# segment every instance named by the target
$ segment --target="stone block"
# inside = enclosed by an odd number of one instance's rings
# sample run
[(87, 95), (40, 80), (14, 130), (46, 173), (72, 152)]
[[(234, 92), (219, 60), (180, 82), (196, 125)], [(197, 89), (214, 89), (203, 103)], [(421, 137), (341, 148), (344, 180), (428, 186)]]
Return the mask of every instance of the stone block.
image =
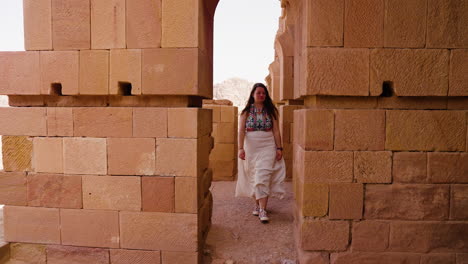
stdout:
[(135, 0), (126, 2), (126, 36), (127, 48), (131, 49), (134, 48), (159, 48), (161, 45), (161, 34), (162, 36), (161, 19), (162, 5), (161, 1), (147, 0)]
[(348, 183), (342, 184), (330, 184), (330, 190), (329, 219), (361, 219), (363, 214), (364, 196), (364, 190), (363, 184)]
[(186, 0), (180, 1), (162, 0), (162, 47), (175, 47), (179, 48), (194, 47), (198, 47), (199, 42), (200, 26), (199, 20), (204, 18), (200, 18), (200, 5), (203, 3), (198, 0)]
[[(215, 142), (218, 143), (231, 143), (235, 144), (237, 140), (237, 127), (234, 123), (230, 123), (222, 122), (221, 123), (217, 123), (218, 134), (215, 138)], [(284, 134), (282, 134), (283, 138), (284, 140)]]
[(27, 206), (27, 184), (26, 177), (25, 173), (19, 172), (8, 172), (0, 171), (0, 204), (6, 205)]
[(392, 174), (394, 182), (409, 183), (424, 183), (428, 182), (427, 173), (427, 154), (423, 152), (395, 152), (393, 155), (393, 163)]
[(468, 219), (468, 186), (466, 185), (452, 185), (451, 187), (450, 210), (450, 219), (453, 219), (464, 220)]
[(332, 264), (355, 264), (368, 263), (391, 264), (399, 263), (412, 264), (420, 264), (420, 254), (400, 253), (390, 253), (386, 252), (384, 253), (362, 252), (344, 252), (342, 253), (332, 253), (330, 259)]
[(426, 48), (468, 48), (468, 22), (463, 17), (468, 13), (468, 7), (466, 3), (455, 0), (428, 0), (427, 19), (427, 27)]
[(303, 250), (316, 250), (339, 251), (346, 250), (348, 245), (349, 235), (349, 223), (345, 221), (335, 221), (305, 220), (300, 227), (300, 235), (301, 243), (300, 245)]
[(154, 138), (108, 138), (107, 141), (108, 165), (108, 174), (115, 175), (153, 175), (155, 171), (155, 156), (156, 146)]
[(426, 21), (427, 1), (423, 0), (412, 1), (396, 0), (385, 0), (385, 7), (384, 30), (384, 46), (387, 47), (410, 48), (424, 48), (426, 40)]
[(82, 208), (82, 181), (81, 176), (72, 176), (60, 174), (30, 174), (27, 176), (28, 196), (28, 205), (31, 206), (60, 208)]
[(300, 95), (326, 95), (359, 96), (368, 96), (369, 92), (369, 49), (328, 48), (307, 48), (304, 55), (307, 63), (305, 77), (306, 93)]
[(141, 53), (142, 53), (140, 49), (110, 49), (110, 69), (109, 94), (118, 95), (140, 95), (142, 82), (141, 81)]
[(390, 228), (390, 224), (386, 222), (374, 221), (363, 221), (359, 222), (354, 222), (352, 229), (352, 251), (384, 252), (388, 248)]
[(302, 209), (302, 216), (316, 216), (318, 217), (327, 215), (328, 209), (329, 191), (329, 187), (327, 184), (309, 183), (301, 184), (303, 190), (301, 191), (302, 197), (301, 196)]
[(431, 182), (436, 183), (468, 183), (468, 153), (439, 153), (436, 152), (432, 153), (428, 153), (428, 178)]
[(140, 177), (124, 176), (83, 176), (83, 209), (113, 210), (140, 211), (141, 209), (141, 181)]
[(81, 50), (80, 53), (79, 88), (79, 95), (105, 95), (109, 94), (109, 50)]
[(115, 211), (85, 210), (69, 209), (60, 209), (61, 233), (61, 240), (63, 245), (67, 245), (91, 247), (119, 248), (119, 212)]
[(46, 104), (44, 96), (40, 95), (10, 95), (8, 96), (7, 105), (8, 105), (12, 107), (41, 107), (46, 105)]
[(210, 109), (212, 110), (212, 121), (215, 122), (221, 122), (221, 106), (215, 105), (203, 105), (203, 108)]
[(234, 123), (238, 123), (235, 121), (239, 120), (237, 118), (238, 111), (237, 107), (222, 106), (220, 109), (220, 122), (225, 122)]
[(306, 108), (316, 108), (335, 109), (339, 108), (340, 109), (370, 109), (377, 108), (377, 97), (365, 97), (343, 96), (323, 96), (307, 96), (304, 101)]
[(110, 249), (110, 264), (119, 264), (138, 263), (145, 264), (143, 263), (160, 264), (161, 262), (161, 251), (152, 251), (134, 250), (114, 249)]
[(345, 0), (338, 0), (328, 1), (320, 0), (318, 1), (308, 1), (304, 2), (305, 6), (304, 13), (305, 11), (305, 20), (306, 26), (304, 27), (306, 38), (306, 46), (343, 46), (343, 26)]
[(52, 26), (53, 48), (55, 50), (81, 50), (90, 49), (91, 45), (91, 15), (90, 0), (52, 0)]
[(42, 136), (46, 136), (47, 134), (46, 113), (46, 109), (41, 107), (27, 108), (0, 107), (0, 134), (4, 136), (9, 135)]
[(456, 255), (454, 254), (444, 254), (440, 253), (438, 254), (432, 254), (422, 255), (421, 258), (421, 264), (456, 264)]
[(82, 174), (103, 175), (107, 174), (107, 162), (106, 139), (94, 138), (64, 138), (64, 173), (69, 174)]
[(175, 177), (142, 177), (142, 210), (149, 212), (175, 212)]
[(237, 172), (237, 159), (234, 159), (229, 161), (215, 160), (211, 160), (209, 163), (210, 168), (213, 170), (213, 180), (216, 181), (228, 180), (233, 180)]
[(213, 179), (213, 173), (212, 169), (207, 169), (204, 173), (201, 179), (199, 180), (198, 185), (198, 201), (203, 202), (206, 196), (209, 195), (211, 186)]
[(465, 151), (466, 127), (465, 113), (462, 111), (415, 111), (393, 110), (386, 113), (386, 132), (385, 149), (389, 150), (398, 151)]
[(377, 96), (382, 95), (384, 83), (388, 83), (396, 96), (446, 96), (448, 92), (449, 66), (449, 51), (440, 49), (375, 49), (370, 52), (370, 96)]
[(59, 209), (49, 208), (39, 208), (12, 206), (5, 206), (3, 209), (5, 240), (5, 241), (10, 242), (42, 243), (53, 244), (60, 244), (60, 236)]
[(58, 107), (47, 107), (47, 136), (51, 137), (52, 136), (64, 136), (69, 137), (73, 136), (73, 113), (72, 108)]
[[(304, 183), (318, 183), (341, 182), (352, 182), (353, 178), (353, 152), (320, 151), (305, 151), (303, 158), (299, 157), (297, 161), (303, 165), (298, 166), (299, 172), (304, 179)], [(296, 160), (296, 156), (293, 158)], [(296, 164), (294, 164), (295, 168)]]
[(31, 171), (32, 169), (31, 163), (32, 159), (33, 143), (31, 138), (20, 136), (2, 136), (2, 146), (3, 168), (6, 171)]
[(198, 199), (198, 179), (193, 177), (175, 177), (175, 213), (187, 213), (196, 214), (200, 205)]
[(156, 140), (156, 174), (164, 176), (189, 176), (196, 177), (198, 174), (197, 167), (197, 139), (170, 139), (161, 138)]
[(305, 150), (333, 150), (334, 132), (334, 113), (330, 110), (320, 110), (305, 109), (294, 111), (297, 113), (294, 124), (298, 126), (296, 130), (299, 134), (295, 141)]
[(79, 51), (40, 51), (40, 63), (41, 85), (41, 94), (52, 95), (77, 95), (79, 92)]
[(22, 51), (16, 52), (0, 52), (0, 94), (5, 95), (36, 95), (40, 94), (40, 59), (39, 52), (33, 51), (26, 52)]
[(354, 177), (358, 182), (365, 183), (392, 183), (392, 152), (388, 151), (378, 151), (374, 152), (366, 151), (360, 152), (354, 152)]
[(103, 49), (126, 48), (126, 0), (109, 0), (105, 1), (99, 0), (90, 0), (91, 8), (91, 49)]
[(424, 96), (418, 97), (414, 96), (414, 97), (409, 96), (407, 97), (392, 96), (390, 97), (375, 97), (377, 100), (377, 108), (384, 109), (401, 109), (422, 110), (433, 109), (437, 110), (442, 109), (447, 109), (447, 101), (453, 98), (441, 97), (428, 97)]
[[(166, 48), (162, 49), (144, 49), (142, 52), (142, 94), (173, 95), (199, 95), (198, 76), (198, 49), (194, 48), (184, 48), (178, 49), (172, 48)], [(183, 75), (179, 74), (183, 71)], [(179, 58), (185, 58), (182, 60)]]
[(63, 138), (35, 137), (33, 140), (33, 167), (35, 172), (58, 173), (63, 173)]
[(135, 107), (133, 110), (133, 137), (147, 137), (164, 138), (168, 136), (168, 131), (167, 108), (139, 108)]
[(430, 185), (414, 184), (402, 185), (398, 184), (388, 185), (371, 185), (367, 184), (365, 194), (365, 207), (364, 217), (367, 219), (396, 219), (419, 220), (444, 220), (448, 219), (449, 214), (448, 210), (441, 210), (441, 208), (449, 208), (449, 199), (450, 193), (448, 185)]
[(382, 47), (384, 43), (384, 24), (385, 0), (345, 0), (344, 31), (344, 47)]
[[(162, 213), (150, 212), (129, 212), (121, 211), (120, 214), (121, 247), (131, 249), (164, 250), (174, 251), (193, 252), (197, 251), (198, 246), (197, 241), (198, 232), (197, 225), (197, 214), (191, 214)], [(166, 231), (171, 229), (171, 233)]]
[(385, 144), (385, 111), (379, 110), (335, 110), (335, 150), (374, 150), (372, 151), (384, 150)]
[(449, 81), (449, 85), (448, 96), (468, 96), (468, 49), (457, 49), (451, 50), (450, 57), (450, 68)]
[(54, 264), (78, 264), (82, 263), (105, 264), (109, 264), (109, 249), (91, 248), (80, 247), (64, 246), (59, 246), (47, 245), (47, 263)]
[(212, 123), (211, 114), (208, 110), (204, 109), (196, 108), (168, 108), (168, 137), (179, 138), (198, 138), (205, 135), (210, 135), (212, 128)]
[(51, 0), (24, 0), (23, 3), (23, 11), (24, 33), (24, 44), (25, 50), (52, 50), (52, 21)]
[(456, 264), (467, 264), (468, 262), (468, 253), (458, 253), (460, 254), (456, 254), (456, 262), (457, 260)]
[(132, 108), (118, 107), (107, 107), (100, 108), (93, 107), (85, 108), (73, 108), (74, 126), (74, 136), (97, 137), (132, 137), (133, 118), (132, 113)]
[(35, 244), (15, 243), (10, 243), (10, 261), (18, 261), (19, 263), (42, 264), (46, 264), (46, 245)]
[(468, 97), (449, 97), (448, 100), (447, 109), (464, 110), (468, 110)]
[(297, 254), (297, 259), (299, 263), (308, 264), (329, 264), (329, 253), (327, 252), (316, 252), (306, 251), (301, 249), (297, 249), (298, 253)]
[(466, 242), (466, 237), (468, 237), (468, 224), (465, 222), (426, 222), (416, 221), (407, 222), (400, 221), (391, 223), (391, 231), (390, 236), (389, 251), (400, 252), (429, 253), (445, 253), (466, 252), (468, 248), (468, 244)]
[(223, 143), (215, 143), (214, 147), (211, 152), (210, 157), (210, 161), (231, 161), (235, 159), (236, 157), (236, 151), (235, 144)]
[(161, 254), (162, 263), (166, 263), (173, 264), (171, 263), (184, 264), (188, 264), (197, 263), (199, 256), (198, 257), (199, 252), (190, 252), (170, 251), (162, 251)]

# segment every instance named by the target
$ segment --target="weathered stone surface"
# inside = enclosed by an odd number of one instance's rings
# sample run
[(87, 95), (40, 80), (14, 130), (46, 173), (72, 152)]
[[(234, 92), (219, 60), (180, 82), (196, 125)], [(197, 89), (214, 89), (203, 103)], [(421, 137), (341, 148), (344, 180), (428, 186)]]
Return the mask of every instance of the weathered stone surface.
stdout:
[(468, 96), (468, 49), (457, 49), (451, 50), (450, 59), (450, 68), (449, 83), (449, 87), (448, 96)]
[(423, 0), (412, 1), (396, 0), (385, 0), (385, 7), (384, 30), (384, 46), (387, 47), (414, 48), (424, 48), (426, 39), (426, 19), (427, 1)]
[(52, 26), (53, 46), (54, 50), (79, 50), (90, 49), (91, 45), (91, 15), (90, 0), (52, 0)]
[(451, 187), (450, 212), (450, 219), (455, 219), (464, 220), (468, 219), (468, 186), (466, 185), (452, 185)]
[(299, 158), (298, 162), (303, 164), (298, 168), (302, 178), (304, 178), (304, 183), (311, 183), (344, 182), (352, 182), (353, 174), (353, 152), (323, 151), (305, 151), (302, 161)]
[(34, 264), (46, 264), (46, 245), (34, 244), (14, 243), (10, 243), (10, 256), (11, 260), (17, 261), (21, 261), (25, 263)]
[(103, 49), (126, 48), (126, 0), (110, 0), (105, 1), (99, 0), (90, 0), (91, 8), (91, 49)]
[(389, 241), (390, 226), (388, 222), (372, 221), (363, 221), (359, 222), (353, 222), (352, 239), (352, 250), (354, 251), (382, 252), (387, 249)]
[(199, 205), (198, 196), (198, 179), (193, 177), (175, 177), (175, 213), (190, 213), (197, 214)]
[(0, 94), (9, 95), (36, 95), (40, 94), (40, 59), (39, 52), (32, 51), (28, 52), (23, 52), (0, 52)]
[(393, 110), (386, 113), (386, 134), (385, 147), (387, 150), (402, 151), (407, 151), (411, 150), (420, 151), (465, 151), (466, 131), (467, 130), (465, 113), (461, 111), (415, 111)]
[(449, 58), (449, 50), (425, 49), (376, 49), (370, 52), (370, 95), (375, 96), (381, 95), (384, 82), (391, 82), (391, 86), (396, 96), (446, 96), (448, 92)]
[(301, 95), (338, 95), (361, 96), (367, 96), (369, 93), (369, 50), (365, 49), (322, 48), (307, 48), (303, 56), (307, 59), (306, 84), (307, 89), (306, 93)]
[(427, 173), (427, 154), (423, 152), (395, 152), (393, 155), (393, 170), (392, 168), (393, 180), (394, 182), (409, 183), (424, 183), (428, 182)]
[(205, 18), (199, 18), (200, 14), (200, 8), (201, 2), (197, 0), (186, 0), (180, 1), (162, 0), (162, 47), (177, 47), (181, 48), (192, 47), (198, 47), (199, 42), (200, 26), (199, 20)]
[(366, 185), (365, 198), (365, 211), (364, 215), (366, 219), (397, 219), (420, 220), (444, 220), (448, 219), (448, 210), (442, 210), (441, 208), (449, 208), (449, 185), (402, 185), (394, 184), (392, 185)]
[(346, 0), (345, 3), (344, 32), (344, 47), (382, 47), (384, 40), (384, 13), (385, 5), (384, 0), (380, 0), (376, 1), (372, 0)]
[(162, 32), (161, 23), (162, 1), (144, 0), (138, 0), (134, 1), (128, 1), (126, 4), (126, 34), (127, 48), (159, 48), (161, 45), (161, 36)]
[(64, 173), (69, 174), (84, 174), (103, 175), (107, 174), (107, 162), (106, 139), (102, 138), (64, 138)]
[(335, 150), (384, 150), (385, 144), (385, 111), (379, 110), (335, 110)]
[(132, 137), (132, 109), (130, 108), (119, 107), (105, 108), (73, 108), (74, 122), (74, 136), (99, 137)]
[(141, 210), (141, 181), (140, 177), (122, 176), (83, 176), (83, 208), (88, 209), (116, 210), (139, 211)]
[(198, 138), (205, 135), (210, 135), (212, 128), (212, 119), (210, 111), (205, 109), (193, 108), (168, 108), (168, 137), (179, 138)]
[(2, 136), (2, 147), (3, 167), (5, 171), (31, 171), (33, 144), (32, 139), (28, 137), (18, 136)]
[(142, 177), (142, 210), (150, 212), (174, 212), (175, 202), (175, 181), (174, 177)]
[(167, 137), (168, 130), (167, 125), (167, 108), (133, 108), (133, 137), (150, 137), (163, 138)]
[(80, 264), (84, 263), (103, 264), (109, 264), (109, 249), (89, 248), (82, 247), (62, 246), (57, 246), (47, 245), (47, 263), (52, 264)]
[(24, 0), (23, 3), (23, 10), (24, 32), (24, 42), (25, 50), (52, 50), (52, 23), (51, 16), (52, 18), (51, 4), (51, 0)]
[(344, 109), (370, 109), (377, 108), (377, 97), (366, 97), (344, 96), (307, 96), (304, 100), (304, 104), (308, 107), (312, 107), (330, 109), (337, 109), (335, 108)]
[(354, 152), (354, 177), (358, 182), (367, 183), (391, 183), (392, 179), (392, 152), (386, 151), (378, 151), (374, 152), (366, 151), (360, 152)]
[(91, 247), (119, 248), (119, 219), (117, 211), (84, 210), (70, 209), (60, 209), (61, 233), (61, 240), (63, 245), (69, 245)]
[(40, 54), (41, 89), (41, 94), (54, 94), (52, 87), (53, 84), (61, 84), (61, 89), (59, 92), (64, 95), (77, 95), (79, 91), (79, 51), (41, 51)]
[(330, 200), (329, 219), (361, 219), (363, 214), (364, 197), (363, 190), (363, 184), (347, 183), (341, 184), (330, 184)]
[(377, 108), (384, 109), (404, 109), (421, 110), (434, 109), (438, 110), (447, 108), (447, 101), (451, 99), (446, 97), (428, 97), (424, 96), (418, 97), (404, 97), (393, 96), (389, 97), (377, 97)]
[(468, 253), (458, 253), (460, 254), (456, 254), (456, 258), (457, 264), (467, 264), (468, 262)]
[(358, 252), (345, 252), (343, 253), (331, 253), (331, 263), (336, 264), (355, 264), (368, 263), (391, 264), (399, 263), (412, 264), (420, 264), (420, 254), (398, 253), (370, 253)]
[(303, 222), (300, 228), (301, 244), (302, 249), (307, 250), (326, 250), (333, 251), (344, 250), (348, 247), (349, 231), (349, 223), (345, 221), (310, 221), (308, 220)]
[[(120, 264), (137, 263), (146, 264), (144, 263), (153, 264), (161, 264), (161, 251), (152, 251), (134, 250), (112, 249), (110, 251), (110, 264)], [(170, 263), (169, 261), (165, 263)]]
[(447, 109), (464, 110), (468, 110), (468, 97), (449, 97), (448, 100)]
[(304, 28), (307, 37), (306, 46), (343, 46), (343, 28), (344, 10), (345, 0), (340, 0), (326, 1), (320, 0), (318, 1), (308, 1), (304, 2), (305, 6), (305, 15), (306, 25)]
[(468, 183), (468, 153), (439, 153), (436, 152), (432, 153), (428, 153), (428, 177), (431, 182), (436, 183)]
[(162, 251), (161, 255), (162, 263), (171, 263), (186, 264), (197, 263), (198, 259), (198, 252), (191, 252), (171, 251)]
[(296, 141), (304, 150), (333, 150), (334, 136), (334, 113), (330, 110), (318, 110), (304, 109), (302, 110), (296, 110), (294, 122), (297, 128), (295, 131), (297, 132)]
[(210, 160), (209, 165), (210, 167), (213, 171), (213, 180), (217, 181), (218, 180), (234, 179), (233, 178), (237, 172), (237, 160), (224, 161), (220, 160)]
[(55, 173), (63, 173), (63, 138), (55, 138), (35, 137), (33, 140), (33, 165), (34, 171), (38, 172)]
[(298, 251), (298, 259), (299, 263), (308, 264), (329, 264), (329, 253), (325, 252), (312, 252), (299, 249), (297, 249)]
[(73, 113), (72, 108), (52, 107), (47, 107), (47, 136), (66, 136), (70, 137), (73, 136)]
[(406, 252), (434, 253), (453, 252), (466, 252), (468, 248), (467, 238), (468, 236), (468, 224), (465, 222), (458, 222), (454, 223), (446, 222), (392, 222), (391, 227), (389, 251)]
[(422, 255), (421, 258), (421, 264), (455, 264), (456, 262), (456, 255), (454, 254), (428, 254), (426, 255)]
[(468, 22), (464, 18), (468, 11), (468, 6), (465, 2), (461, 2), (456, 0), (428, 0), (427, 35), (427, 48), (468, 48)]
[(211, 152), (210, 159), (210, 161), (231, 161), (235, 159), (236, 157), (237, 152), (236, 151), (235, 144), (231, 143), (216, 143), (213, 148)]
[(237, 119), (238, 112), (238, 108), (237, 107), (221, 106), (220, 109), (220, 122), (225, 122), (236, 123)]
[(115, 175), (153, 175), (155, 170), (155, 158), (156, 144), (154, 138), (108, 138), (107, 141), (108, 165), (108, 174)]
[(113, 94), (126, 95), (124, 90), (119, 86), (129, 83), (131, 86), (131, 95), (137, 95), (141, 94), (141, 49), (111, 49), (110, 54), (110, 69), (109, 94)]
[(60, 244), (60, 222), (59, 209), (49, 208), (39, 208), (10, 206), (6, 206), (3, 208), (4, 212), (4, 221), (5, 241), (12, 242), (41, 243), (56, 244)]
[[(197, 139), (168, 139), (162, 138), (156, 141), (156, 175), (175, 176), (191, 176), (195, 177), (198, 175), (197, 168)], [(177, 162), (177, 166), (173, 165)]]
[(31, 206), (47, 207), (62, 208), (82, 208), (82, 181), (81, 176), (71, 176), (60, 174), (30, 174), (27, 176), (28, 192), (28, 205)]
[(109, 94), (109, 50), (81, 50), (79, 55), (80, 59), (79, 82), (79, 95), (105, 95)]
[(0, 133), (2, 136), (11, 135), (24, 136), (22, 135), (31, 136), (47, 136), (46, 117), (46, 109), (38, 107), (30, 108), (22, 108), (4, 107), (0, 109)]
[(0, 204), (7, 205), (27, 206), (27, 184), (26, 177), (25, 173), (21, 172), (6, 172), (0, 171)]
[[(160, 250), (185, 251), (195, 252), (197, 249), (197, 215), (192, 214), (159, 213), (151, 212), (130, 212), (120, 211), (120, 228), (121, 248), (137, 249)], [(171, 233), (166, 231), (171, 229)]]
[(300, 191), (302, 195), (300, 202), (302, 203), (302, 216), (324, 216), (327, 214), (328, 210), (329, 191), (329, 187), (327, 184), (307, 183), (305, 184), (301, 184), (300, 188), (304, 189)]

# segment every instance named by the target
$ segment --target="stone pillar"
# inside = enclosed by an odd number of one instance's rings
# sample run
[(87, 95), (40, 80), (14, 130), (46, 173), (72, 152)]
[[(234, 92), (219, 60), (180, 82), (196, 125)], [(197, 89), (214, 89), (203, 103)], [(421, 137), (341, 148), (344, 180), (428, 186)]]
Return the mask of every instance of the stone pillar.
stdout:
[(2, 137), (4, 171), (0, 172), (0, 204), (4, 204), (5, 240), (11, 243), (11, 259), (30, 263), (45, 260), (51, 263), (128, 263), (146, 260), (152, 263), (200, 263), (203, 245), (210, 225), (212, 198), (209, 188), (213, 171), (208, 168), (209, 154), (213, 145), (211, 109), (202, 109), (202, 98), (212, 98), (212, 32), (214, 9), (218, 1), (184, 0), (101, 1), (43, 0), (24, 0), (26, 52), (0, 52), (0, 94), (8, 95), (11, 108), (0, 108), (0, 133)]
[(468, 174), (467, 133), (468, 85), (467, 73), (468, 23), (457, 18), (468, 16), (468, 9), (459, 1), (383, 1), (349, 0), (319, 1), (302, 1), (303, 18), (302, 53), (300, 84), (300, 94), (305, 101), (306, 109), (294, 111), (294, 173), (296, 205), (296, 228), (298, 253), (301, 263), (461, 263), (467, 260), (468, 231)]
[(210, 155), (210, 163), (209, 167), (213, 170), (213, 181), (232, 181), (236, 180), (237, 170), (237, 153), (238, 143), (237, 139), (238, 131), (238, 111), (237, 107), (232, 106), (232, 102), (228, 100), (203, 100), (203, 108), (210, 109), (212, 110), (213, 130), (212, 135), (214, 139), (214, 147)]

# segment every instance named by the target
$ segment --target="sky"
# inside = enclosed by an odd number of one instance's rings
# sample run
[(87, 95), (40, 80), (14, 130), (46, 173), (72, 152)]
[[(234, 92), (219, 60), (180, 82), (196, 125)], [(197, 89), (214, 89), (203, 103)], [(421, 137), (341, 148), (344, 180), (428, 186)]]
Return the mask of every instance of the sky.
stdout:
[[(214, 45), (214, 83), (218, 83), (233, 77), (243, 78), (251, 82), (264, 82), (264, 78), (268, 75), (268, 66), (274, 59), (274, 40), (278, 25), (278, 20), (281, 14), (280, 0), (220, 0), (215, 14)], [(24, 50), (22, 0), (1, 0), (0, 13), (0, 51), (13, 51)]]

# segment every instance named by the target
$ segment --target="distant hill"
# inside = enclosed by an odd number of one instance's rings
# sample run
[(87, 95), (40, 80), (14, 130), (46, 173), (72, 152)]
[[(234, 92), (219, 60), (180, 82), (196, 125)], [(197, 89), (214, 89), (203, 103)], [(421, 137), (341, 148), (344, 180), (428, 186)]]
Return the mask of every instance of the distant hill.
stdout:
[(0, 96), (0, 107), (3, 107), (8, 106), (8, 97), (6, 96)]
[(233, 102), (233, 105), (238, 107), (239, 109), (244, 107), (248, 99), (250, 91), (254, 83), (240, 78), (231, 78), (219, 83), (214, 85), (213, 97), (217, 100), (222, 99), (227, 99)]

